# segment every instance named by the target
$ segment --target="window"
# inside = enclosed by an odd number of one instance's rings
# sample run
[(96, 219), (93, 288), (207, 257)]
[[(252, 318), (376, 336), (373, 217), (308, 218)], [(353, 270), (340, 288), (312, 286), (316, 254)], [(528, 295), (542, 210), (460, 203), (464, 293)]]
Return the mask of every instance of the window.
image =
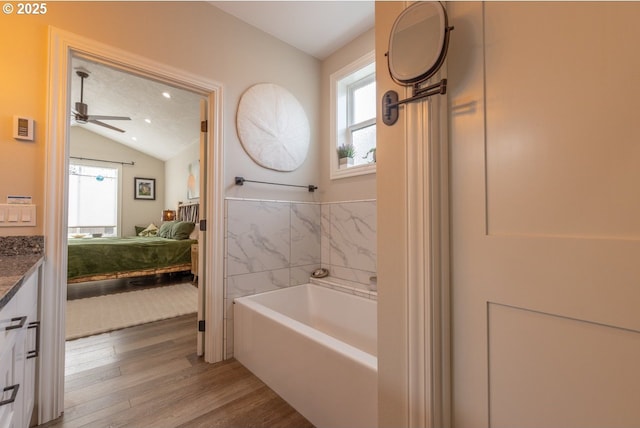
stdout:
[(375, 74), (370, 74), (364, 78), (347, 86), (348, 90), (347, 104), (348, 118), (348, 136), (355, 148), (356, 153), (354, 166), (367, 164), (374, 159), (369, 155), (371, 149), (375, 149), (376, 145), (376, 89)]
[[(375, 53), (371, 52), (358, 60), (331, 75), (330, 81), (331, 87), (331, 114), (330, 175), (332, 179), (364, 174), (375, 173), (376, 125), (376, 107)], [(340, 162), (338, 155), (338, 148), (352, 145), (354, 153), (351, 160)]]
[(120, 187), (119, 179), (120, 173), (119, 168), (88, 165), (72, 162), (69, 166), (69, 193), (68, 216), (68, 232), (70, 236), (85, 234), (86, 235), (98, 233), (108, 236), (118, 236), (119, 191)]

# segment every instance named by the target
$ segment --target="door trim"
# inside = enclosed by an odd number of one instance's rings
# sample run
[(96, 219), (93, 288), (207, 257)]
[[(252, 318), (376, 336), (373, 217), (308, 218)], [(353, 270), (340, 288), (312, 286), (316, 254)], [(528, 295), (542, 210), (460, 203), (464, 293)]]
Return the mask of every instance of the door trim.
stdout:
[[(67, 115), (70, 86), (69, 68), (72, 55), (76, 54), (88, 56), (93, 60), (101, 61), (201, 93), (207, 97), (209, 103), (208, 120), (210, 125), (208, 159), (206, 212), (209, 216), (207, 233), (211, 236), (223, 236), (224, 226), (224, 160), (222, 132), (222, 112), (223, 88), (219, 83), (53, 27), (49, 27), (49, 49), (48, 80), (45, 202), (44, 207), (45, 262), (43, 272), (42, 302), (40, 315), (43, 330), (41, 347), (39, 391), (38, 396), (38, 422), (43, 423), (59, 417), (64, 409), (64, 375), (67, 244), (66, 232), (67, 220), (67, 184), (69, 119)], [(205, 361), (212, 363), (223, 360), (223, 270), (224, 242), (220, 239), (207, 239), (206, 245), (207, 262), (205, 266), (205, 315), (210, 340), (205, 341)]]
[[(406, 162), (407, 204), (406, 208), (407, 230), (407, 347), (408, 415), (409, 427), (450, 427), (450, 389), (449, 256), (448, 169), (448, 152), (446, 96), (438, 96), (421, 103), (411, 105), (406, 107)], [(435, 77), (440, 80), (444, 69)]]

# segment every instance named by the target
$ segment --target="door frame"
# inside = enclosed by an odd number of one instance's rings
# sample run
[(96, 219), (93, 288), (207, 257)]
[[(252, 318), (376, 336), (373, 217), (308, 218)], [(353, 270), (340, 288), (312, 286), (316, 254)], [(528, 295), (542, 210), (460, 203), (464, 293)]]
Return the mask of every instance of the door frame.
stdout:
[[(66, 300), (67, 240), (66, 236), (67, 218), (67, 177), (69, 146), (68, 140), (70, 124), (67, 112), (69, 108), (71, 73), (70, 67), (72, 55), (80, 55), (152, 78), (157, 79), (203, 94), (208, 100), (208, 121), (209, 125), (207, 159), (207, 184), (208, 194), (206, 199), (207, 229), (209, 236), (224, 236), (224, 160), (222, 132), (223, 106), (223, 86), (219, 83), (86, 38), (54, 27), (49, 27), (49, 51), (47, 100), (45, 200), (44, 209), (45, 260), (41, 301), (42, 339), (39, 365), (38, 422), (42, 423), (59, 417), (64, 409), (65, 317)], [(204, 266), (205, 313), (208, 340), (205, 341), (204, 360), (210, 363), (221, 361), (223, 357), (223, 278), (224, 244), (221, 239), (206, 239), (207, 262)]]
[[(377, 123), (378, 157), (377, 172), (378, 206), (378, 417), (380, 427), (408, 426), (419, 428), (451, 426), (451, 398), (450, 293), (449, 220), (449, 181), (448, 104), (447, 95), (436, 95), (420, 102), (404, 104), (399, 110), (399, 120), (395, 125), (386, 126), (379, 117)], [(389, 75), (386, 55), (390, 34), (396, 17), (414, 1), (376, 2), (376, 75), (378, 100), (387, 90), (396, 90), (402, 99), (411, 96), (410, 89), (395, 83)], [(437, 81), (447, 76), (446, 63), (432, 81)]]
[[(451, 426), (451, 342), (449, 224), (449, 162), (447, 114), (447, 95), (439, 95), (405, 107), (406, 120), (405, 124), (407, 203), (406, 207), (407, 283), (406, 299), (407, 315), (407, 348), (408, 422), (411, 427), (431, 428)], [(446, 76), (446, 63), (432, 80), (437, 81)]]

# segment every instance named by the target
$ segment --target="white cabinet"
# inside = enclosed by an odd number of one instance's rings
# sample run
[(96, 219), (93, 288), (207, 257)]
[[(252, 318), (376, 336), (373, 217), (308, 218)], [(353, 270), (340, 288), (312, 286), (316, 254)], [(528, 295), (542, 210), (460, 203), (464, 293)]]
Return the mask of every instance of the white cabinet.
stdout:
[(39, 324), (37, 320), (38, 290), (39, 275), (37, 270), (25, 279), (17, 292), (0, 311), (0, 393), (0, 428), (25, 428), (29, 426), (34, 406), (36, 379), (36, 362), (39, 344)]

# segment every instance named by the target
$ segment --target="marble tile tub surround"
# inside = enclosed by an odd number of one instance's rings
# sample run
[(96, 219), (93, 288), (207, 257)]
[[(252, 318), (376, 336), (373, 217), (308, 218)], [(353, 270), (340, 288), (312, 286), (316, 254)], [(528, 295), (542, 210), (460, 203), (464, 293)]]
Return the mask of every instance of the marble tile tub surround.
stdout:
[[(311, 203), (249, 200), (235, 200), (228, 199), (226, 206), (226, 279), (250, 274), (254, 280), (256, 274), (271, 272), (263, 278), (272, 281), (271, 289), (307, 282), (309, 274), (320, 265), (320, 205)], [(238, 284), (228, 284), (227, 292), (230, 298), (253, 294), (266, 290), (252, 288), (260, 285), (252, 285), (247, 289)], [(308, 268), (306, 278), (299, 278), (298, 268)], [(292, 270), (287, 276), (277, 271)]]
[(370, 278), (376, 275), (377, 268), (376, 201), (372, 200), (331, 203), (323, 204), (321, 208), (322, 235), (321, 240), (321, 253), (322, 267), (327, 268), (331, 276), (363, 285), (365, 289), (369, 289)]
[(301, 284), (308, 283), (312, 271), (322, 266), (328, 269), (332, 277), (347, 281), (355, 287), (367, 292), (369, 288), (369, 279), (376, 272), (376, 204), (374, 200), (327, 203), (315, 203), (227, 198), (225, 208), (225, 328), (225, 359), (233, 356), (233, 302), (234, 298)]
[(361, 284), (364, 289), (369, 289), (371, 277), (376, 275), (377, 264), (376, 233), (376, 200), (327, 203), (314, 203), (260, 200), (234, 199), (229, 198), (226, 202), (226, 232), (225, 237), (226, 257), (225, 262), (226, 298), (234, 298), (308, 282), (311, 272), (321, 266), (330, 270), (330, 276)]
[(225, 358), (233, 357), (233, 298), (240, 297), (308, 282), (311, 272), (321, 266), (320, 253), (320, 204), (282, 201), (235, 199), (228, 198), (225, 205), (225, 279), (224, 340)]

